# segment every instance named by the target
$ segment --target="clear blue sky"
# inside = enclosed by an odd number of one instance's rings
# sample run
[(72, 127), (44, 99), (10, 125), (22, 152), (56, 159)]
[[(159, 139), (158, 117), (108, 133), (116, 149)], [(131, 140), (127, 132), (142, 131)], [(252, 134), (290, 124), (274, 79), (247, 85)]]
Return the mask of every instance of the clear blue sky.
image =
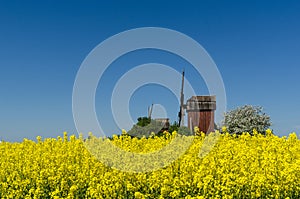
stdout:
[[(216, 63), (223, 78), (227, 95), (227, 109), (247, 104), (264, 106), (264, 111), (271, 116), (275, 133), (279, 135), (286, 135), (293, 131), (300, 132), (300, 86), (299, 82), (300, 70), (300, 1), (216, 1), (212, 0), (200, 1), (112, 1), (106, 4), (99, 1), (18, 1), (10, 0), (0, 2), (0, 139), (20, 142), (24, 136), (33, 139), (38, 135), (45, 137), (55, 137), (65, 131), (76, 133), (72, 115), (72, 91), (76, 74), (82, 62), (89, 52), (102, 41), (115, 34), (133, 28), (153, 26), (174, 29), (192, 37), (204, 47)], [(178, 109), (174, 96), (157, 86), (146, 87), (135, 92), (130, 106), (133, 118), (147, 113), (147, 107), (151, 102), (164, 104), (171, 118), (175, 120)], [(179, 72), (184, 62), (166, 52), (148, 51), (122, 57), (111, 67), (103, 81), (109, 84), (117, 80), (122, 72), (121, 65), (131, 66), (151, 62), (159, 62), (173, 66)], [(100, 85), (96, 97), (96, 106), (99, 119), (113, 127), (109, 110), (104, 109), (105, 103)], [(199, 80), (199, 95), (206, 94), (206, 88), (202, 80)], [(153, 93), (165, 93), (164, 98), (160, 95), (154, 96)], [(108, 134), (115, 129), (107, 127)], [(187, 78), (192, 73), (186, 70)]]

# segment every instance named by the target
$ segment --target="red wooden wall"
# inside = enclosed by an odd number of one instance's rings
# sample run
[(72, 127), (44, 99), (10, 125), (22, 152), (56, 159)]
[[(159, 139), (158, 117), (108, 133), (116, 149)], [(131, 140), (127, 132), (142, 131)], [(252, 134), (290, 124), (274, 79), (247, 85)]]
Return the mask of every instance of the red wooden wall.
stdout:
[(214, 111), (206, 110), (204, 111), (189, 111), (188, 114), (188, 126), (191, 130), (192, 129), (196, 126), (198, 126), (200, 130), (204, 132), (205, 133), (209, 133), (213, 131), (214, 131)]

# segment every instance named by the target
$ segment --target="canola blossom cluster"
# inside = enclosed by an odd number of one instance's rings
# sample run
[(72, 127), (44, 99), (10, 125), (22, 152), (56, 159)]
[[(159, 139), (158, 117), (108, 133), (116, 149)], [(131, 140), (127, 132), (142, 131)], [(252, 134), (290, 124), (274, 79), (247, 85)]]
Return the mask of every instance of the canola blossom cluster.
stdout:
[[(36, 141), (25, 139), (20, 143), (0, 142), (0, 198), (39, 198), (43, 199), (52, 198), (180, 198), (300, 198), (300, 142), (295, 133), (291, 133), (288, 137), (279, 137), (274, 135), (268, 130), (265, 135), (258, 134), (254, 131), (252, 137), (248, 132), (238, 136), (227, 133), (221, 134), (217, 132), (218, 138), (215, 143), (210, 141), (217, 137), (212, 134), (205, 136), (202, 132), (195, 136), (182, 136), (174, 132), (161, 137), (154, 136), (149, 138), (133, 138), (125, 134), (111, 138), (91, 138), (87, 140), (73, 135), (68, 137), (66, 133), (61, 137), (43, 139), (39, 136)], [(168, 161), (156, 161), (162, 164), (146, 172), (136, 172), (146, 164), (142, 162), (135, 162), (136, 171), (130, 172), (118, 169), (115, 163), (127, 165), (133, 161), (139, 161), (139, 157), (128, 156), (115, 162), (108, 158), (116, 153), (107, 151), (99, 158), (96, 151), (90, 149), (97, 149), (98, 144), (109, 143), (127, 152), (131, 152), (135, 154), (150, 154), (171, 144), (178, 137), (182, 138), (183, 142), (190, 143), (189, 147), (176, 159)], [(172, 152), (178, 155), (180, 147)], [(166, 150), (168, 155), (172, 147)], [(214, 143), (211, 147), (208, 143)], [(111, 161), (111, 165), (106, 164)]]

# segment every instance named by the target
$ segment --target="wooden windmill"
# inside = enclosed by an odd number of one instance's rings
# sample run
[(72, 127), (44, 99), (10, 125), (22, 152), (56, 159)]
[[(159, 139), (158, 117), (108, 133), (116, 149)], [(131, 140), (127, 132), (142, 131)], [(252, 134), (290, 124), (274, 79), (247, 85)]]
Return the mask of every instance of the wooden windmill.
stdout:
[(182, 80), (180, 98), (180, 109), (178, 115), (178, 122), (179, 126), (184, 126), (184, 123), (185, 109), (188, 114), (188, 125), (189, 129), (192, 129), (197, 126), (199, 129), (205, 133), (209, 133), (213, 131), (214, 131), (215, 124), (214, 119), (214, 113), (216, 109), (216, 96), (193, 96), (189, 99), (188, 99), (186, 104), (184, 104), (184, 92), (183, 94), (184, 86), (184, 70), (182, 73)]

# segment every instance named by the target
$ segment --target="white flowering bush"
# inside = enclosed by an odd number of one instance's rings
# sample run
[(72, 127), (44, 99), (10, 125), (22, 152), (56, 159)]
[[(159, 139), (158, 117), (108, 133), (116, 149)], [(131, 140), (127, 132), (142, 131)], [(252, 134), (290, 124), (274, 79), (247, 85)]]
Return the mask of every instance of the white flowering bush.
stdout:
[(248, 132), (251, 134), (253, 133), (253, 129), (255, 129), (258, 133), (265, 134), (265, 130), (269, 128), (271, 125), (270, 116), (263, 112), (263, 108), (259, 106), (244, 105), (246, 106), (239, 107), (226, 113), (225, 114), (223, 124), (226, 128), (228, 132), (237, 134), (241, 134), (244, 132)]

